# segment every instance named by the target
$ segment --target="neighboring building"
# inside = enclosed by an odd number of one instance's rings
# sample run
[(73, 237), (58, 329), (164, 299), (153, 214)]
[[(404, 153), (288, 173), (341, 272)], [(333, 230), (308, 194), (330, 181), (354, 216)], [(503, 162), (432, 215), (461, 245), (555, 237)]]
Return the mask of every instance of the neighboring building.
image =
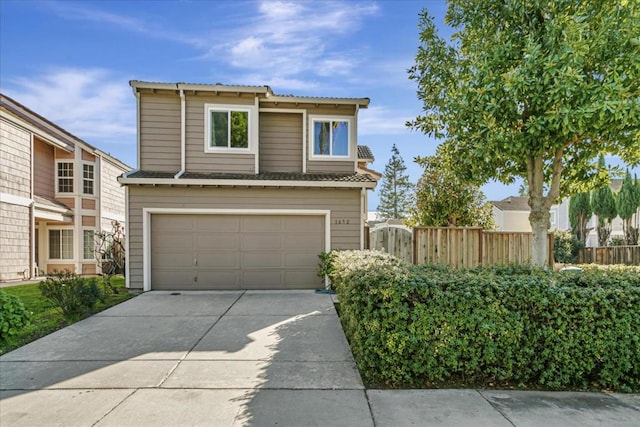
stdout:
[(32, 278), (56, 270), (68, 270), (81, 274), (96, 274), (99, 270), (94, 255), (94, 231), (111, 229), (111, 220), (125, 221), (125, 204), (124, 189), (117, 183), (117, 176), (130, 169), (127, 165), (90, 145), (5, 95), (0, 96), (0, 281)]
[[(528, 204), (528, 197), (521, 197), (511, 196), (499, 201), (491, 201), (494, 220), (499, 231), (523, 232), (531, 232), (531, 229), (528, 217), (530, 212), (530, 208)], [(569, 198), (563, 198), (560, 204), (553, 205), (550, 210), (550, 221), (551, 225), (550, 230), (571, 230), (569, 218)], [(589, 234), (586, 243), (587, 246), (598, 246), (597, 233), (595, 229), (597, 222), (597, 217), (594, 215), (589, 222), (588, 227), (592, 229)], [(618, 216), (612, 222), (612, 230), (611, 237), (624, 237), (622, 221)], [(622, 183), (622, 179), (612, 179), (610, 185), (615, 194), (620, 190)], [(640, 217), (640, 207), (636, 215)]]
[(367, 190), (376, 186), (375, 174), (358, 172), (374, 157), (369, 152), (366, 159), (359, 159), (357, 141), (358, 109), (368, 107), (369, 98), (337, 98), (286, 96), (276, 94), (267, 86), (237, 86), (131, 81), (138, 107), (138, 169), (126, 174), (118, 180), (126, 186), (128, 195), (127, 286), (140, 289), (263, 289), (316, 288), (323, 285), (316, 273), (319, 252), (335, 249), (361, 249), (364, 243), (363, 230), (367, 213)]

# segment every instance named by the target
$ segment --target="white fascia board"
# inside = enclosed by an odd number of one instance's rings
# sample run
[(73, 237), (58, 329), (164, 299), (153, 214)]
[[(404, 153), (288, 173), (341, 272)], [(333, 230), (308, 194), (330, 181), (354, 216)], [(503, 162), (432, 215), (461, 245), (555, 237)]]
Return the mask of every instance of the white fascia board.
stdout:
[(273, 95), (268, 97), (268, 102), (285, 102), (301, 104), (337, 105), (355, 105), (361, 108), (367, 108), (370, 102), (369, 98), (335, 98), (313, 97), (301, 97), (291, 96)]
[(55, 146), (68, 152), (74, 152), (74, 144), (67, 142), (65, 142), (50, 134), (45, 132), (41, 129), (34, 126), (20, 118), (1, 110), (0, 111), (0, 117), (4, 118), (9, 121), (19, 126), (43, 139), (47, 142)]
[(307, 187), (320, 188), (324, 187), (329, 188), (367, 188), (371, 189), (375, 188), (376, 182), (343, 182), (321, 181), (299, 181), (277, 180), (244, 180), (222, 179), (181, 179), (177, 180), (174, 178), (135, 178), (119, 177), (118, 180), (121, 184), (128, 185), (162, 185), (185, 186), (215, 186), (270, 187)]
[(27, 207), (31, 206), (33, 202), (32, 198), (19, 196), (7, 193), (0, 193), (0, 202), (15, 205)]

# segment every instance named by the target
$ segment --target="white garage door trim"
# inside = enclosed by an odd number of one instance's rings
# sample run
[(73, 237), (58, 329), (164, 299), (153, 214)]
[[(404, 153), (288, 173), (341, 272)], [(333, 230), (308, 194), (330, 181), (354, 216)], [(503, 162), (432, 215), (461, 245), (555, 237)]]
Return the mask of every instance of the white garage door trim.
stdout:
[(330, 210), (308, 210), (286, 209), (219, 209), (197, 208), (143, 208), (143, 291), (151, 291), (151, 229), (151, 214), (205, 214), (228, 215), (295, 215), (318, 216), (324, 216), (325, 220), (325, 251), (330, 251), (331, 247), (331, 227)]

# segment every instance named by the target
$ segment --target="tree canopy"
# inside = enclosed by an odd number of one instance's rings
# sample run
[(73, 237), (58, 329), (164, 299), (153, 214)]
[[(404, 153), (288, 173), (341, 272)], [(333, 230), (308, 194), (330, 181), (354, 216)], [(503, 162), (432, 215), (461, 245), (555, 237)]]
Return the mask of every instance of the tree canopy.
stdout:
[(632, 221), (633, 215), (638, 215), (638, 209), (640, 206), (640, 187), (637, 181), (632, 180), (630, 172), (627, 170), (619, 192), (616, 199), (616, 206), (618, 214), (623, 221), (623, 228), (625, 239), (627, 245), (634, 245), (638, 244), (638, 235), (640, 230), (632, 225)]
[(637, 1), (617, 0), (586, 1), (568, 0), (480, 0), (474, 1), (450, 0), (445, 22), (456, 31), (450, 41), (439, 36), (433, 20), (425, 10), (420, 17), (420, 42), (415, 65), (408, 72), (418, 86), (418, 96), (423, 102), (423, 113), (408, 125), (444, 141), (443, 148), (452, 160), (452, 166), (461, 178), (480, 184), (494, 178), (509, 185), (517, 177), (524, 177), (529, 188), (530, 220), (533, 231), (533, 263), (543, 264), (547, 256), (546, 236), (549, 226), (549, 208), (562, 196), (588, 190), (608, 181), (592, 161), (598, 154), (618, 154), (629, 166), (640, 163), (640, 5)]
[(392, 150), (392, 156), (386, 165), (382, 178), (382, 182), (380, 190), (380, 201), (377, 211), (382, 219), (406, 219), (410, 209), (413, 186), (406, 171), (407, 169), (398, 149), (394, 143)]

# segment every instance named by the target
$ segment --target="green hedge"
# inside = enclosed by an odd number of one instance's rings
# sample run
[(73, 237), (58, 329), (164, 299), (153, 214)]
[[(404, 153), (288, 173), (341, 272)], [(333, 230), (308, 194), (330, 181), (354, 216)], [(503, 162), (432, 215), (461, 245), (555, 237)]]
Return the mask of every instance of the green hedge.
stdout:
[(334, 255), (331, 278), (339, 295), (341, 319), (362, 376), (370, 384), (424, 387), (457, 384), (461, 385), (500, 384), (551, 389), (580, 388), (605, 388), (626, 391), (640, 391), (640, 276), (620, 270), (599, 271), (593, 268), (582, 273), (555, 273), (527, 266), (508, 266), (455, 270), (442, 266), (410, 266), (386, 254), (364, 251), (344, 251)]

